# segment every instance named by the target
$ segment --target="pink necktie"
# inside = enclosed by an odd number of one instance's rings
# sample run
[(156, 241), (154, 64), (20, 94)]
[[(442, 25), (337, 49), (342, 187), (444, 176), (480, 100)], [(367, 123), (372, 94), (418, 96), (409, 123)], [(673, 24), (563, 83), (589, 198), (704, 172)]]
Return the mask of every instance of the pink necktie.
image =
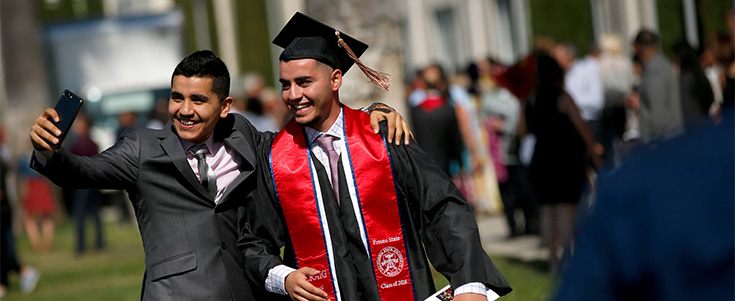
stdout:
[(338, 162), (339, 156), (335, 150), (333, 146), (334, 137), (329, 135), (322, 135), (316, 139), (316, 142), (327, 152), (329, 160), (329, 164), (331, 175), (331, 181), (332, 187), (334, 191), (336, 199), (338, 203), (340, 202), (338, 180)]

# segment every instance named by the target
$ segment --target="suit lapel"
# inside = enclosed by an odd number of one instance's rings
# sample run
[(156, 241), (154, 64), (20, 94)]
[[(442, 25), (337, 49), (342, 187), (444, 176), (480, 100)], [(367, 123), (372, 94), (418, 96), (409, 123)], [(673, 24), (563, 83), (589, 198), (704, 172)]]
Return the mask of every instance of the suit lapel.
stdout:
[(229, 136), (224, 138), (224, 142), (231, 148), (235, 150), (243, 159), (242, 165), (240, 169), (241, 171), (254, 169), (255, 163), (255, 155), (253, 151), (256, 147), (251, 145), (243, 135), (242, 132), (234, 128)]
[[(180, 141), (177, 135), (173, 133), (169, 133), (162, 136), (161, 146), (170, 158), (173, 163), (179, 171), (199, 195), (207, 199), (211, 199), (210, 194), (200, 182), (192, 170), (186, 158), (186, 156)], [(170, 123), (169, 125), (164, 128), (170, 128)]]
[[(243, 135), (242, 131), (237, 129), (238, 128), (234, 125), (238, 123), (232, 119), (233, 126), (229, 136), (224, 138), (224, 142), (227, 146), (235, 151), (242, 159), (239, 167), (240, 173), (230, 184), (220, 200), (220, 205), (228, 200), (231, 193), (239, 185), (249, 176), (251, 175), (255, 168), (255, 155), (253, 151), (255, 147), (251, 145)], [(233, 116), (229, 116), (231, 119)]]

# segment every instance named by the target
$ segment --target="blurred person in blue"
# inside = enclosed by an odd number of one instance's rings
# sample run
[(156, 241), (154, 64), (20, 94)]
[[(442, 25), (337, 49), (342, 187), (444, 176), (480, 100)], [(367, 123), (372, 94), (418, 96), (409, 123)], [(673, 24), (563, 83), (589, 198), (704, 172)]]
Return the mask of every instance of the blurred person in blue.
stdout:
[(639, 109), (639, 128), (642, 142), (647, 143), (669, 139), (683, 133), (683, 117), (679, 81), (671, 63), (660, 51), (659, 38), (658, 34), (644, 29), (637, 34), (633, 43), (635, 55), (640, 59), (642, 71), (638, 88), (636, 100), (633, 106)]
[[(423, 300), (435, 291), (427, 256), (438, 271), (446, 276), (454, 288), (454, 300), (492, 300), (512, 290), (482, 248), (475, 220), (468, 204), (446, 174), (415, 143), (399, 145), (390, 142), (385, 125), (381, 123), (380, 136), (373, 136), (365, 115), (341, 105), (339, 91), (344, 73), (355, 63), (375, 83), (387, 90), (388, 81), (382, 74), (365, 66), (358, 58), (367, 49), (367, 45), (318, 21), (297, 12), (272, 42), (284, 48), (279, 58), (283, 100), (295, 116), (270, 143), (259, 147), (258, 162), (271, 168), (261, 168), (259, 177), (265, 202), (248, 203), (251, 223), (243, 224), (240, 245), (248, 258), (261, 257), (262, 261), (249, 260), (249, 272), (269, 291), (287, 294), (295, 300)], [(285, 246), (281, 260), (281, 246)]]
[(520, 125), (518, 133), (522, 136), (529, 132), (535, 135), (536, 141), (529, 171), (534, 189), (541, 211), (541, 230), (543, 244), (549, 248), (551, 269), (556, 270), (559, 260), (558, 250), (570, 242), (572, 236), (575, 211), (587, 179), (586, 170), (586, 159), (588, 155), (596, 168), (602, 167), (602, 146), (596, 143), (592, 133), (569, 94), (564, 91), (564, 72), (555, 59), (543, 54), (536, 59), (537, 71), (537, 79), (536, 96), (526, 104), (526, 109), (520, 117), (526, 123)]
[[(61, 186), (82, 189), (125, 189), (129, 195), (136, 215), (145, 253), (145, 270), (141, 291), (141, 300), (251, 300), (276, 298), (258, 290), (248, 281), (243, 269), (248, 258), (243, 256), (236, 247), (238, 232), (237, 222), (244, 203), (252, 201), (248, 196), (256, 189), (255, 174), (256, 169), (255, 148), (274, 134), (258, 132), (242, 115), (228, 114), (233, 100), (229, 95), (230, 77), (226, 65), (212, 51), (202, 50), (185, 57), (176, 67), (171, 78), (171, 90), (168, 108), (170, 119), (162, 131), (132, 127), (122, 133), (115, 145), (92, 157), (75, 156), (63, 147), (54, 150), (45, 140), (57, 142), (61, 131), (50, 121), (59, 119), (58, 113), (49, 107), (35, 119), (29, 136), (34, 146), (32, 167)], [(371, 115), (374, 123), (387, 118), (394, 124), (402, 124), (401, 116), (375, 110)]]
[[(100, 213), (102, 200), (102, 196), (99, 190), (95, 189), (76, 189), (72, 192), (73, 200), (73, 213), (75, 221), (76, 231), (76, 246), (75, 250), (77, 255), (83, 254), (86, 250), (85, 233), (86, 218), (88, 214), (92, 215), (95, 229), (94, 246), (96, 250), (100, 250), (104, 248), (103, 228)], [(91, 139), (90, 132), (90, 128), (92, 124), (92, 120), (89, 115), (82, 113), (76, 119), (72, 127), (75, 139), (69, 150), (72, 154), (79, 156), (88, 157), (96, 155), (99, 151), (98, 145)]]
[(461, 155), (461, 161), (456, 165), (457, 171), (453, 172), (455, 176), (453, 180), (467, 200), (472, 206), (486, 212), (489, 211), (490, 204), (485, 200), (480, 199), (480, 193), (475, 185), (474, 180), (481, 175), (483, 164), (481, 153), (482, 149), (480, 145), (481, 137), (480, 123), (478, 121), (478, 111), (475, 97), (468, 92), (472, 84), (469, 76), (466, 72), (458, 71), (448, 79), (450, 99), (452, 104), (455, 108), (455, 113), (457, 116), (458, 127), (463, 141), (463, 147)]
[(655, 146), (643, 148), (634, 153), (615, 170), (600, 177), (596, 203), (576, 242), (573, 254), (554, 300), (735, 300), (735, 231), (733, 227), (735, 220), (735, 197), (733, 187), (735, 180), (735, 140), (733, 107), (724, 109), (721, 123), (687, 130), (686, 134)]
[(23, 293), (29, 293), (34, 290), (40, 277), (39, 271), (34, 267), (21, 264), (18, 255), (13, 229), (13, 212), (11, 194), (8, 189), (8, 176), (11, 157), (9, 149), (6, 142), (6, 134), (4, 125), (0, 125), (0, 299), (7, 294), (9, 287), (9, 273), (12, 271), (18, 274), (20, 288)]

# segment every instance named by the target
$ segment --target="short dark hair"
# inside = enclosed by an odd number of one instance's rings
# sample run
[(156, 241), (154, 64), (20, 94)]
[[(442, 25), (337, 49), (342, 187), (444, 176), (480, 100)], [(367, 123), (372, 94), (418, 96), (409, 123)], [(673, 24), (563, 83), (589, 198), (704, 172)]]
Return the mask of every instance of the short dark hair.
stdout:
[(649, 48), (653, 47), (657, 48), (659, 43), (659, 38), (657, 34), (649, 30), (643, 29), (636, 36), (634, 40), (634, 44), (638, 45), (642, 48)]
[(227, 68), (224, 62), (219, 58), (210, 50), (201, 50), (193, 53), (184, 58), (176, 67), (172, 76), (171, 83), (173, 86), (173, 78), (178, 75), (182, 75), (186, 77), (212, 78), (212, 91), (222, 100), (229, 96), (230, 84), (230, 76)]
[(557, 60), (547, 55), (541, 55), (537, 58), (536, 67), (536, 76), (538, 88), (546, 91), (550, 90), (561, 91), (564, 86), (564, 71), (559, 64)]

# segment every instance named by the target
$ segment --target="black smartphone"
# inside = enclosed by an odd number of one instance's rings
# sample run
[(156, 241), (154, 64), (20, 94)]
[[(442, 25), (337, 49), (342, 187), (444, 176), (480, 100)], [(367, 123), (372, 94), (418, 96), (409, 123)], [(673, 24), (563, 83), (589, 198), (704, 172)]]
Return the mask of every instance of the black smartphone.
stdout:
[(59, 116), (59, 122), (54, 122), (51, 118), (51, 120), (62, 132), (60, 136), (58, 136), (59, 142), (55, 144), (49, 141), (47, 141), (55, 150), (61, 145), (69, 131), (73, 122), (80, 111), (83, 104), (83, 99), (68, 90), (64, 90), (57, 103), (55, 109)]

